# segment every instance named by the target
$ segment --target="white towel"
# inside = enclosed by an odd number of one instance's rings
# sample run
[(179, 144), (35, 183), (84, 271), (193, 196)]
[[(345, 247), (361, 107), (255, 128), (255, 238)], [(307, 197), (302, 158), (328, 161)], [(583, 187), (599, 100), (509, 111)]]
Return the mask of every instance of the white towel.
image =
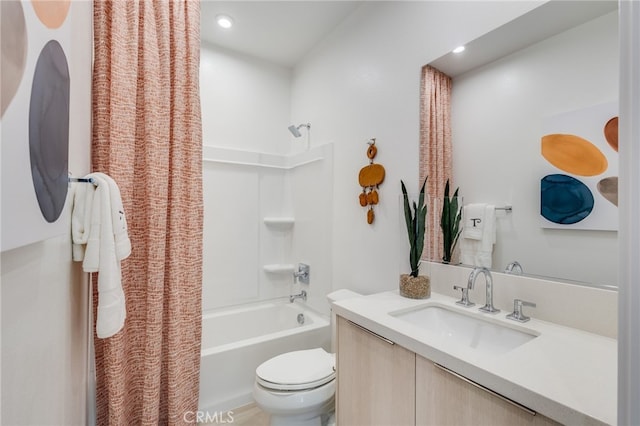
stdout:
[(83, 268), (85, 272), (99, 272), (98, 279), (98, 306), (96, 322), (96, 333), (99, 338), (105, 338), (114, 335), (123, 327), (126, 316), (126, 309), (124, 293), (122, 288), (120, 262), (130, 254), (131, 247), (127, 232), (126, 221), (119, 190), (113, 179), (101, 173), (94, 173), (87, 176), (94, 179), (97, 184), (92, 203), (90, 225), (84, 253)]
[(93, 184), (78, 184), (72, 185), (73, 197), (73, 203), (71, 220), (72, 222), (72, 255), (74, 261), (83, 261), (85, 252), (85, 246), (89, 238), (90, 226), (92, 215), (93, 199), (96, 188)]
[(88, 232), (88, 236), (84, 252), (83, 263), (83, 271), (91, 273), (99, 271), (100, 263), (100, 247), (102, 231), (102, 222), (103, 218), (102, 211), (102, 204), (105, 198), (105, 193), (108, 202), (108, 187), (104, 181), (91, 174), (86, 178), (92, 178), (96, 184), (96, 189), (93, 196)]
[[(495, 205), (485, 204), (484, 208), (482, 233), (482, 237), (480, 240), (472, 238), (466, 238), (464, 231), (460, 242), (461, 248), (461, 263), (476, 266), (483, 266), (491, 269), (493, 246), (496, 240), (495, 209)], [(468, 219), (465, 219), (465, 227), (468, 223)]]
[(128, 231), (126, 218), (120, 192), (119, 188), (115, 181), (108, 175), (101, 173), (96, 173), (94, 174), (101, 177), (109, 184), (110, 201), (112, 226), (114, 237), (116, 256), (118, 260), (122, 260), (129, 256), (131, 252), (131, 244), (128, 235)]
[(474, 204), (468, 204), (463, 207), (463, 238), (478, 240), (482, 240), (483, 236), (485, 221), (485, 212), (486, 204), (482, 203), (476, 203)]

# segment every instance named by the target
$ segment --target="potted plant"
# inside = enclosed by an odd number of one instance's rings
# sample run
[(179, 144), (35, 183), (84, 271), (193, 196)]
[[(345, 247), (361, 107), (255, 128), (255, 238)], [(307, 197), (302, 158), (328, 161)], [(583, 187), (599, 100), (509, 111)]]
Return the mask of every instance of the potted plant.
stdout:
[(461, 232), (460, 226), (461, 216), (461, 209), (459, 208), (458, 197), (458, 189), (457, 187), (451, 199), (449, 196), (449, 180), (447, 179), (444, 192), (444, 197), (440, 224), (443, 234), (443, 256), (442, 261), (445, 263), (450, 263), (452, 258), (453, 252)]
[(400, 279), (400, 294), (406, 297), (418, 299), (426, 298), (430, 297), (431, 290), (429, 277), (418, 275), (420, 260), (424, 246), (427, 206), (424, 201), (425, 199), (425, 187), (427, 179), (426, 177), (420, 190), (418, 202), (412, 201), (413, 212), (410, 205), (408, 194), (404, 183), (401, 179), (401, 184), (403, 196), (404, 212), (410, 246), (409, 261), (411, 269), (410, 274), (401, 274)]

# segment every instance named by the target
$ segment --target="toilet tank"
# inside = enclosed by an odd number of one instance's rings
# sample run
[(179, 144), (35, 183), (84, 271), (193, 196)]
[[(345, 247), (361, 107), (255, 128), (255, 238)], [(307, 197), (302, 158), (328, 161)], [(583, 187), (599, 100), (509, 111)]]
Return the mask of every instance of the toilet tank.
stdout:
[(361, 297), (361, 294), (347, 289), (339, 289), (328, 294), (327, 297), (331, 310), (331, 316), (330, 320), (331, 326), (331, 352), (335, 354), (336, 348), (336, 317), (333, 311), (333, 303), (337, 301), (343, 300), (355, 297)]

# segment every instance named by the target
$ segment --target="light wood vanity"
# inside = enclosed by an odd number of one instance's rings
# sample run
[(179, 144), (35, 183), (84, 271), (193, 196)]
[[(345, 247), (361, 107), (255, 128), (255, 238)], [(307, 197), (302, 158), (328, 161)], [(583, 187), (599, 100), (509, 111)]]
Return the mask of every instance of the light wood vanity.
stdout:
[[(615, 341), (579, 331), (542, 322), (531, 325), (541, 333), (534, 344), (496, 356), (483, 356), (449, 347), (436, 340), (430, 341), (426, 333), (405, 327), (388, 312), (424, 303), (406, 299), (389, 292), (384, 294), (338, 302), (334, 307), (337, 318), (337, 378), (336, 417), (338, 426), (369, 425), (499, 426), (529, 425), (538, 426), (563, 424), (598, 425), (615, 423), (615, 392), (615, 376), (611, 381), (609, 377), (615, 370)], [(584, 366), (596, 359), (614, 364), (600, 371), (585, 371)], [(562, 340), (566, 331), (566, 346), (547, 351), (547, 347), (558, 346), (558, 339)], [(435, 294), (436, 303), (444, 304), (455, 301)], [(574, 358), (572, 350), (584, 355)], [(602, 403), (598, 406), (592, 402), (599, 399)]]
[(360, 327), (341, 317), (337, 317), (337, 369), (338, 373), (337, 390), (337, 424), (342, 425), (394, 425), (399, 426), (415, 424), (416, 409), (415, 386), (416, 376), (415, 353)]
[(338, 316), (338, 357), (337, 421), (339, 426), (366, 425), (393, 425), (476, 426), (480, 424), (499, 426), (529, 425), (534, 426), (559, 425), (555, 421), (492, 393), (487, 389), (471, 383), (427, 359), (343, 318)]

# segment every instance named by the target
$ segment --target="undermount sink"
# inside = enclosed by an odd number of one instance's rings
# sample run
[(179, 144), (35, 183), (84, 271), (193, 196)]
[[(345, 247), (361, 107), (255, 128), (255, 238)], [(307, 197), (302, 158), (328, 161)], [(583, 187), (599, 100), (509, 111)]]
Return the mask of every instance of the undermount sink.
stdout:
[(501, 354), (517, 347), (533, 339), (538, 336), (497, 323), (488, 321), (478, 316), (461, 313), (436, 305), (430, 305), (412, 310), (390, 313), (394, 317), (435, 333), (441, 337), (475, 349), (488, 354)]

